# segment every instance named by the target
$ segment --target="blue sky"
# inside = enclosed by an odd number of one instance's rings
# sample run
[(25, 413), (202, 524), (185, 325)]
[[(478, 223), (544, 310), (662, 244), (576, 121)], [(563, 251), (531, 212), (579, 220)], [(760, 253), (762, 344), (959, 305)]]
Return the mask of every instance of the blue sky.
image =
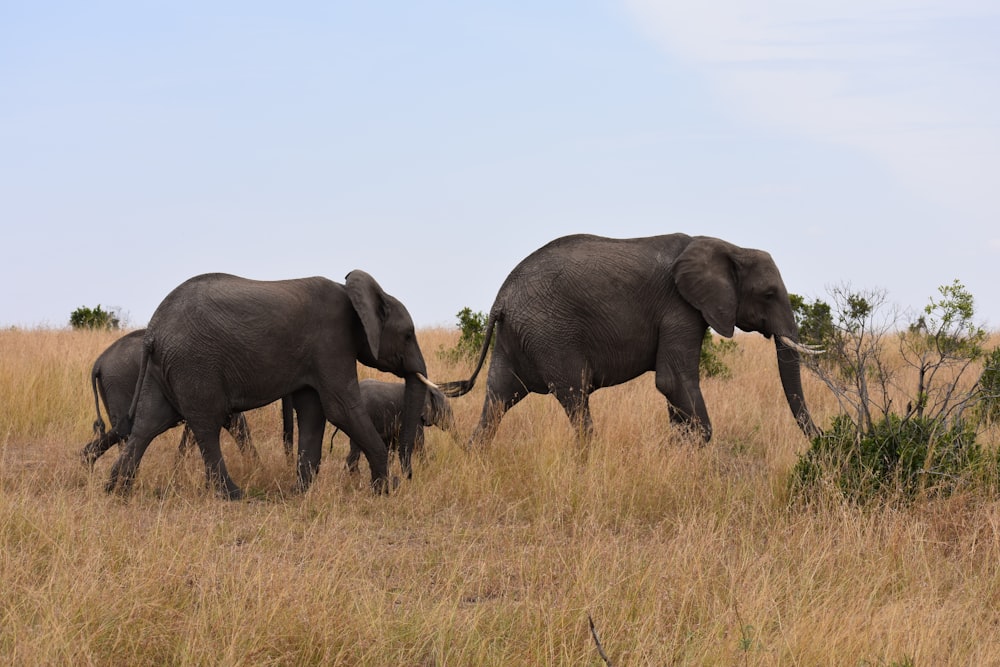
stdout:
[(960, 279), (976, 297), (978, 317), (993, 330), (1000, 327), (1000, 9), (996, 2), (860, 0), (689, 3), (597, 0), (489, 3), (467, 2), (40, 2), (0, 3), (0, 282), (0, 325), (63, 327), (80, 305), (120, 308), (134, 327), (144, 325), (163, 296), (191, 275), (219, 270), (266, 280), (322, 274), (340, 282), (351, 269), (364, 268), (407, 305), (418, 326), (453, 325), (461, 307), (487, 311), (504, 277), (525, 255), (557, 236), (579, 232), (628, 237), (680, 232), (715, 236), (772, 253), (791, 292), (828, 300), (834, 285), (887, 290), (889, 301), (903, 308), (921, 308), (940, 286)]

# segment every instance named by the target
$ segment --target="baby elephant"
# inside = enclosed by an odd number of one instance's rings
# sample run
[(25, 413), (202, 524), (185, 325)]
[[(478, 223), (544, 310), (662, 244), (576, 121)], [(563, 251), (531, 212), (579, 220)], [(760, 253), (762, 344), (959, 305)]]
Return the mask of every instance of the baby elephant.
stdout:
[[(366, 379), (360, 382), (361, 395), (366, 412), (389, 451), (398, 450), (401, 427), (405, 384)], [(453, 414), (447, 398), (438, 389), (429, 387), (426, 394), (425, 402), (414, 440), (414, 451), (422, 452), (424, 444), (424, 434), (423, 430), (425, 426), (436, 426), (447, 432), (453, 428)], [(361, 450), (352, 439), (350, 443), (350, 451), (346, 459), (346, 466), (350, 472), (357, 472)]]
[[(97, 418), (94, 424), (95, 439), (85, 445), (81, 453), (82, 462), (90, 466), (113, 445), (124, 442), (128, 436), (118, 432), (117, 428), (128, 412), (139, 375), (144, 331), (140, 329), (124, 336), (113, 343), (98, 357), (93, 366), (91, 376)], [(242, 413), (237, 413), (229, 417), (225, 427), (235, 439), (240, 450), (244, 455), (257, 456), (256, 450), (252, 445), (246, 419)], [(184, 451), (193, 438), (186, 427), (180, 443), (180, 451)], [(103, 402), (111, 424), (111, 430), (107, 431), (101, 413), (99, 398)]]

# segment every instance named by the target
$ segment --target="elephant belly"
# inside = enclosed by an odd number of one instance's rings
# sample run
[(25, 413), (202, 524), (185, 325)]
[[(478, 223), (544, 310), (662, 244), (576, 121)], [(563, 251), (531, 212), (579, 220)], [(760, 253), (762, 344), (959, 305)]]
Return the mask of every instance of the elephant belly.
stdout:
[(594, 388), (609, 387), (624, 383), (636, 378), (646, 372), (653, 370), (653, 365), (651, 361), (649, 364), (644, 364), (636, 363), (611, 365), (607, 368), (601, 369), (596, 369), (593, 375), (592, 386)]
[(644, 312), (626, 312), (609, 304), (597, 309), (576, 299), (568, 299), (563, 295), (549, 295), (546, 308), (537, 308), (511, 312), (498, 340), (498, 348), (520, 383), (532, 392), (545, 393), (552, 388), (578, 388), (585, 384), (593, 388), (612, 386), (626, 382), (654, 368), (658, 336), (653, 319)]
[[(600, 345), (578, 345), (574, 347), (569, 345), (563, 347), (556, 353), (540, 357), (535, 368), (539, 369), (544, 377), (542, 384), (548, 387), (578, 388), (585, 384), (594, 389), (613, 386), (629, 381), (648, 371), (653, 370), (655, 365), (655, 354), (637, 345), (608, 344)], [(521, 377), (531, 377), (533, 373), (529, 370)]]

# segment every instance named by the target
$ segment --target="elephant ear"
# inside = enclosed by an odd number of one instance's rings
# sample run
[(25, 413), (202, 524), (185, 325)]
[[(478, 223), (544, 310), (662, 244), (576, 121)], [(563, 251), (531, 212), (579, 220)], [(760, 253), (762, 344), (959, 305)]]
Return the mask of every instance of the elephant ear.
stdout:
[(708, 237), (695, 237), (674, 263), (675, 283), (682, 297), (699, 311), (713, 330), (725, 337), (731, 337), (734, 332), (738, 306), (738, 296), (737, 273), (734, 258), (736, 247), (721, 240)]
[(386, 307), (385, 294), (380, 286), (371, 275), (361, 270), (354, 270), (347, 275), (345, 281), (346, 290), (354, 308), (362, 323), (373, 356), (378, 359), (381, 335), (386, 317)]

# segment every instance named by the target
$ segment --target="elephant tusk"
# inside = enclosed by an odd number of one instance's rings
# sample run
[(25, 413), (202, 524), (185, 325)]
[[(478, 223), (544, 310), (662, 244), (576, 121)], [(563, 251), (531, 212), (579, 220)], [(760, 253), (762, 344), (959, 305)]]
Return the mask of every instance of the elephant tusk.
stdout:
[(439, 390), (439, 387), (422, 374), (418, 372), (416, 375), (418, 379), (430, 388), (434, 389)]
[(804, 345), (796, 342), (785, 336), (780, 336), (778, 337), (782, 344), (799, 352), (800, 353), (808, 355), (818, 355), (826, 351), (823, 349)]

